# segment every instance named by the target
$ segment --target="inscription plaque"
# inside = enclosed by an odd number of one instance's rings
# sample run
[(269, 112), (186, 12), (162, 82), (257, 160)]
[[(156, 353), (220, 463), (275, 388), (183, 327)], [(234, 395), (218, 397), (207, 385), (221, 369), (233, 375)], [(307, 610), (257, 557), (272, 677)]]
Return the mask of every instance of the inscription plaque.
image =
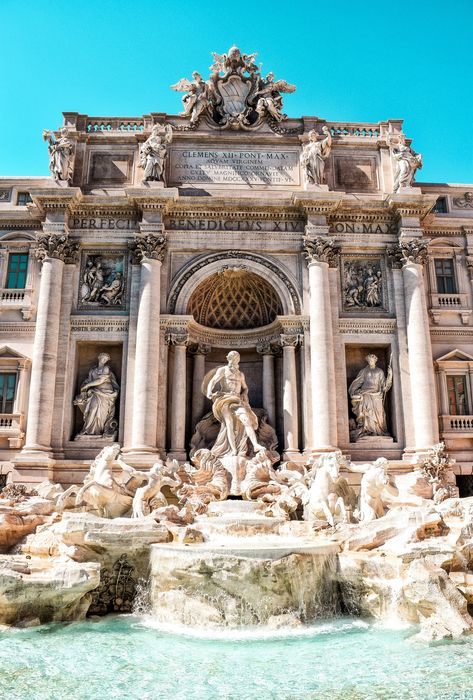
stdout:
[(229, 148), (216, 150), (194, 149), (175, 149), (171, 150), (169, 180), (175, 184), (190, 183), (200, 183), (228, 185), (271, 185), (296, 186), (300, 184), (299, 149), (289, 150), (237, 149)]

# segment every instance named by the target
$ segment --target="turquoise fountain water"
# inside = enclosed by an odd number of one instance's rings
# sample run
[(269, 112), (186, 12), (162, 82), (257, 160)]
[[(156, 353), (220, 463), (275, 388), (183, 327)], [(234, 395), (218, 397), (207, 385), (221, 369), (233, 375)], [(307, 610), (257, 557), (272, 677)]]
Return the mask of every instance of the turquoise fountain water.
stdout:
[(313, 700), (404, 700), (465, 700), (473, 698), (473, 643), (472, 639), (429, 646), (408, 641), (413, 629), (390, 630), (369, 625), (360, 620), (340, 619), (297, 630), (276, 632), (270, 636), (259, 629), (213, 632), (203, 636), (175, 635), (161, 632), (147, 616), (105, 617), (98, 621), (46, 626), (29, 630), (8, 631), (0, 634), (0, 697), (18, 700), (89, 700), (115, 698), (147, 700)]

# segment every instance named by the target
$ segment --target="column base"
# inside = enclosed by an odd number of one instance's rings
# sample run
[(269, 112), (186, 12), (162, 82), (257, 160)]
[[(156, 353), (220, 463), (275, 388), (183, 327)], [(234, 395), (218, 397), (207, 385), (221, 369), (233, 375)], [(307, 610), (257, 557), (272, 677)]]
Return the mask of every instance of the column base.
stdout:
[(183, 462), (187, 461), (187, 454), (185, 450), (177, 449), (170, 449), (167, 455), (169, 457), (168, 458), (177, 460), (179, 462)]
[(293, 450), (287, 449), (289, 450), (285, 450), (281, 456), (281, 461), (292, 461), (298, 463), (305, 463), (306, 460), (304, 455), (298, 450)]

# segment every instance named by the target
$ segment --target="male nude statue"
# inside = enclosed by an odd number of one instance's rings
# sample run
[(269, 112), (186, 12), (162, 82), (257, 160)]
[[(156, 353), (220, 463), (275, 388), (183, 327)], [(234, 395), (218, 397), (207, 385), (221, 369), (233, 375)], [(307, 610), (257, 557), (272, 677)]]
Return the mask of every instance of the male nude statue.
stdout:
[(251, 443), (255, 452), (265, 449), (257, 440), (256, 431), (258, 424), (257, 416), (251, 409), (248, 399), (248, 389), (244, 375), (239, 368), (240, 354), (232, 350), (227, 356), (228, 364), (215, 370), (209, 377), (204, 378), (203, 392), (213, 403), (212, 407), (214, 416), (221, 423), (221, 428), (211, 452), (217, 456), (223, 456), (227, 454), (243, 456), (247, 456), (248, 438)]

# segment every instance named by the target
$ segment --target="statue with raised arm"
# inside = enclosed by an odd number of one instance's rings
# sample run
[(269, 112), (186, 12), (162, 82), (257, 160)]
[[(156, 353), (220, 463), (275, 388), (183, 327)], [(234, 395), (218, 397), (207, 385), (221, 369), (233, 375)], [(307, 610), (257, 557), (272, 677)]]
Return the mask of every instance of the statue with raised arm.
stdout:
[(152, 126), (151, 134), (148, 139), (144, 142), (140, 148), (140, 158), (139, 165), (144, 171), (143, 178), (143, 182), (154, 181), (164, 181), (165, 166), (169, 144), (172, 142), (172, 128), (169, 124), (164, 126), (159, 124)]
[(400, 135), (397, 145), (394, 145), (391, 140), (391, 154), (395, 162), (395, 171), (393, 192), (397, 193), (402, 189), (412, 187), (417, 170), (422, 168), (423, 163), (421, 154), (417, 154), (411, 147), (406, 144), (404, 135)]
[(362, 368), (348, 389), (351, 400), (353, 412), (356, 418), (355, 440), (364, 435), (371, 436), (388, 436), (385, 407), (384, 407), (385, 397), (392, 385), (392, 372), (391, 359), (386, 376), (382, 369), (376, 366), (378, 359), (376, 355), (371, 353), (366, 356), (367, 367)]
[(309, 141), (303, 146), (300, 160), (303, 170), (305, 178), (307, 184), (311, 184), (320, 185), (324, 184), (325, 163), (331, 153), (332, 139), (330, 132), (327, 126), (322, 127), (323, 138), (319, 139), (316, 130), (311, 130), (308, 135)]
[(267, 114), (278, 122), (280, 122), (287, 118), (285, 114), (282, 113), (283, 101), (282, 97), (280, 93), (290, 93), (295, 91), (295, 86), (290, 84), (283, 80), (274, 81), (274, 73), (270, 72), (265, 79), (260, 81), (260, 84), (254, 96), (257, 101), (255, 109), (259, 116), (262, 117)]
[(43, 130), (43, 140), (48, 141), (49, 163), (49, 168), (53, 177), (56, 182), (61, 181), (68, 181), (70, 176), (70, 160), (73, 150), (73, 143), (67, 136), (67, 129), (63, 127), (59, 131), (59, 136), (57, 139), (53, 131), (47, 130)]
[(114, 418), (116, 401), (119, 391), (119, 386), (114, 373), (109, 367), (110, 357), (107, 353), (100, 353), (98, 357), (98, 364), (91, 369), (87, 377), (80, 387), (80, 392), (74, 401), (74, 405), (78, 406), (83, 415), (84, 421), (80, 436), (90, 435), (102, 437), (113, 437), (116, 432), (116, 422)]
[(240, 354), (234, 350), (227, 354), (228, 364), (211, 371), (204, 379), (202, 387), (203, 392), (213, 403), (212, 409), (215, 417), (220, 422), (220, 430), (214, 445), (211, 450), (212, 454), (218, 457), (229, 455), (247, 456), (249, 439), (255, 453), (265, 448), (258, 443), (256, 432), (258, 421), (257, 417), (251, 409), (248, 399), (248, 389), (244, 375), (239, 368)]

